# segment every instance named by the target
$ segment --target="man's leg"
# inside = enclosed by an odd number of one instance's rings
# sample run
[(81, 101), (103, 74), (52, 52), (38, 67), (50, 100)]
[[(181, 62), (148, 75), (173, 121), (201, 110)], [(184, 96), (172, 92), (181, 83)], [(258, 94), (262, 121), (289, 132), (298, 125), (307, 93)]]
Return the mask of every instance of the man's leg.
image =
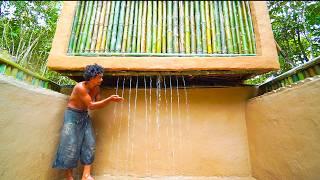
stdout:
[(73, 176), (72, 169), (67, 169), (65, 175), (66, 175), (66, 179), (69, 180), (73, 180)]
[(82, 180), (94, 180), (94, 178), (90, 175), (91, 173), (90, 174), (91, 166), (92, 165), (84, 165), (83, 176), (82, 175)]
[(91, 173), (91, 164), (93, 163), (95, 152), (95, 139), (93, 130), (91, 122), (90, 118), (89, 120), (88, 118), (87, 123), (85, 128), (84, 137), (84, 138), (80, 153), (80, 160), (84, 167), (82, 179), (85, 180), (93, 180), (93, 178), (90, 173)]

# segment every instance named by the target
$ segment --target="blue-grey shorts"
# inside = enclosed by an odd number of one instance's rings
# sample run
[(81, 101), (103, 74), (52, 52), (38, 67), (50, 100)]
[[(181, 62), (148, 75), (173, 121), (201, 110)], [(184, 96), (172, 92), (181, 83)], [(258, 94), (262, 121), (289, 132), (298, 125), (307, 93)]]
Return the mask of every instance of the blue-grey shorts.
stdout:
[(52, 167), (60, 169), (68, 169), (77, 167), (78, 159), (84, 165), (91, 165), (94, 159), (95, 149), (95, 139), (92, 127), (92, 123), (87, 111), (78, 110), (69, 107), (65, 110), (64, 117), (64, 121), (63, 126), (61, 132), (60, 141), (55, 159)]

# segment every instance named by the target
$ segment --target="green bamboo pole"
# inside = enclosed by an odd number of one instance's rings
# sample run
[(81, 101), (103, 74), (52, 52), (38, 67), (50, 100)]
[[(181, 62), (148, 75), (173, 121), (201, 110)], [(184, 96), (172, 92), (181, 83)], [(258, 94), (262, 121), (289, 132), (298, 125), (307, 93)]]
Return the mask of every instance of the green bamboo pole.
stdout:
[(166, 6), (167, 8), (166, 3), (166, 1), (162, 1), (163, 10), (162, 23), (162, 53), (166, 53), (167, 52), (166, 48), (167, 38), (166, 34), (167, 30), (167, 26), (166, 21), (167, 23)]
[(79, 53), (80, 52), (84, 52), (85, 45), (87, 36), (87, 32), (88, 30), (91, 17), (92, 7), (93, 9), (92, 3), (94, 2), (88, 1), (87, 1), (86, 5), (85, 18), (83, 29), (81, 29), (80, 36), (79, 47), (77, 47)]
[(130, 12), (131, 11), (130, 7), (131, 7), (130, 5), (131, 1), (128, 1), (128, 3), (126, 7), (125, 14), (125, 20), (123, 36), (122, 45), (121, 52), (126, 52), (127, 43), (128, 35), (129, 18), (129, 15), (131, 15)]
[(243, 1), (241, 1), (242, 11), (244, 24), (245, 32), (248, 44), (249, 52), (250, 53), (254, 52), (253, 51), (252, 44), (252, 40), (250, 34), (251, 34), (250, 32), (248, 20), (246, 7), (245, 6), (245, 2)]
[(191, 36), (190, 27), (190, 19), (189, 10), (190, 4), (189, 6), (189, 1), (185, 1), (184, 11), (185, 13), (185, 19), (184, 17), (185, 25), (185, 50), (187, 54), (190, 54), (191, 52), (191, 47), (189, 46), (191, 46), (190, 42), (191, 44), (190, 37), (191, 39), (190, 34)]
[(229, 15), (228, 10), (228, 6), (227, 1), (224, 1), (223, 4), (223, 8), (225, 27), (226, 36), (227, 44), (227, 52), (229, 53), (233, 53), (233, 45), (231, 32), (230, 28)]
[(81, 19), (79, 19), (79, 18), (81, 11), (82, 6), (80, 5), (83, 3), (79, 2), (78, 1), (76, 8), (75, 15), (73, 19), (73, 22), (71, 34), (69, 42), (68, 51), (69, 53), (73, 52), (72, 50), (75, 45), (75, 43), (76, 33), (79, 26), (80, 26), (79, 21), (81, 21)]
[[(111, 8), (111, 1), (107, 1), (106, 4), (105, 20), (103, 24), (103, 29), (102, 34), (99, 51), (102, 52), (104, 52), (106, 48), (107, 33), (108, 33), (109, 22), (112, 21), (110, 12), (112, 11)], [(112, 17), (113, 19), (113, 16)]]
[(112, 33), (110, 45), (110, 52), (115, 52), (116, 50), (116, 44), (117, 36), (118, 24), (120, 17), (119, 19), (120, 9), (119, 11), (120, 7), (120, 3), (121, 3), (120, 1), (116, 1), (114, 13), (115, 13), (114, 16), (113, 22)]
[(215, 35), (216, 39), (215, 43), (216, 49), (216, 53), (222, 53), (221, 34), (220, 21), (220, 14), (219, 3), (216, 1), (214, 1), (214, 7), (215, 9), (214, 14), (216, 34)]
[(134, 24), (133, 28), (132, 43), (132, 51), (130, 52), (137, 52), (137, 39), (138, 33), (137, 35), (138, 23), (138, 18), (139, 20), (141, 16), (138, 16), (139, 10), (140, 12), (139, 7), (139, 1), (134, 2), (135, 5), (134, 10)]
[(143, 5), (144, 2), (142, 1), (138, 1), (139, 5), (138, 20), (138, 26), (137, 41), (137, 47), (136, 51), (137, 53), (141, 52), (141, 46), (142, 30), (142, 21), (143, 15), (142, 10), (145, 9)]
[(206, 29), (207, 45), (207, 50), (209, 54), (212, 54), (212, 50), (211, 35), (211, 23), (210, 16), (209, 5), (208, 1), (206, 1), (204, 2), (205, 8), (205, 15), (206, 25)]
[(239, 52), (237, 53), (241, 54), (242, 50), (240, 34), (240, 30), (238, 18), (239, 14), (238, 13), (237, 3), (235, 1), (231, 1), (233, 10), (234, 21), (236, 34), (236, 40), (237, 46), (238, 48), (236, 52)]
[(227, 44), (226, 40), (225, 25), (224, 27), (225, 22), (224, 22), (225, 20), (223, 8), (222, 3), (224, 2), (218, 2), (219, 7), (220, 21), (220, 27), (221, 39), (222, 53), (225, 54), (227, 53)]
[(102, 1), (98, 1), (97, 4), (96, 18), (95, 19), (93, 32), (92, 37), (91, 46), (90, 44), (91, 48), (90, 46), (90, 52), (94, 52), (95, 50), (96, 43), (98, 35), (98, 31), (101, 13), (102, 3)]
[(207, 38), (206, 19), (205, 12), (204, 1), (200, 1), (200, 8), (201, 22), (201, 26), (202, 40), (202, 44), (203, 52), (204, 54), (208, 53), (207, 48)]
[(190, 42), (191, 48), (191, 53), (196, 53), (196, 36), (195, 27), (196, 29), (195, 24), (195, 20), (194, 11), (195, 13), (194, 1), (190, 1), (190, 26), (191, 44)]
[(212, 1), (209, 1), (210, 17), (210, 21), (211, 19), (210, 23), (211, 31), (212, 47), (212, 51), (213, 53), (217, 53), (216, 44), (216, 36), (215, 21), (216, 21), (215, 18), (214, 14), (215, 10), (215, 8)]
[(93, 9), (92, 12), (91, 16), (90, 23), (88, 30), (88, 32), (86, 40), (85, 51), (89, 52), (90, 51), (90, 47), (92, 46), (90, 46), (92, 42), (92, 37), (94, 25), (96, 17), (97, 7), (97, 1), (94, 1)]
[(142, 24), (142, 30), (141, 34), (142, 32), (141, 41), (141, 52), (146, 52), (146, 30), (147, 26), (146, 21), (147, 17), (148, 5), (147, 3), (149, 2), (145, 1), (144, 0), (143, 9)]
[[(110, 50), (111, 46), (112, 30), (117, 27), (113, 27), (113, 24), (115, 17), (116, 4), (119, 3), (115, 1), (111, 1), (111, 7), (110, 7), (111, 9), (108, 25), (106, 40), (105, 47), (105, 52), (111, 52)], [(118, 20), (119, 19), (115, 20), (118, 21)]]
[(151, 53), (152, 51), (152, 24), (153, 26), (152, 21), (152, 2), (150, 1), (148, 1), (148, 5), (147, 10), (148, 8), (147, 19), (147, 30), (146, 35), (147, 33), (146, 46), (146, 51), (147, 53)]
[(179, 49), (180, 53), (185, 53), (185, 35), (184, 31), (185, 33), (184, 17), (184, 2), (182, 1), (177, 2), (179, 3), (179, 9)]
[(172, 21), (173, 21), (172, 16), (172, 1), (167, 1), (167, 8), (168, 6), (167, 15), (168, 13), (167, 18), (167, 26), (168, 24), (167, 29), (167, 53), (172, 53), (173, 51), (173, 29), (172, 24), (173, 26)]
[(176, 53), (133, 53), (111, 52), (105, 53), (75, 53), (74, 56), (78, 56), (95, 57), (103, 57), (108, 56), (106, 57), (113, 56), (117, 56), (126, 57), (130, 56), (135, 57), (147, 57), (151, 56), (168, 57), (195, 57), (193, 56), (202, 57), (229, 57), (248, 56), (256, 56), (256, 54), (194, 54)]
[(155, 53), (157, 49), (156, 50), (157, 46), (157, 41), (156, 43), (157, 39), (157, 1), (153, 1), (152, 12), (153, 16), (152, 14), (152, 50), (151, 48), (152, 53)]
[(132, 40), (133, 28), (134, 12), (135, 3), (133, 0), (131, 5), (130, 12), (129, 26), (128, 39), (127, 44), (127, 48), (126, 52), (132, 52)]
[(162, 3), (162, 1), (158, 1), (158, 21), (157, 28), (158, 26), (157, 33), (156, 49), (157, 54), (158, 53), (161, 53), (161, 49), (162, 41), (161, 43), (162, 33), (162, 6), (163, 8)]
[(179, 26), (178, 17), (178, 3), (177, 1), (173, 1), (173, 49), (174, 53), (179, 53), (179, 30), (178, 32), (179, 27), (177, 26)]
[(245, 1), (246, 10), (248, 19), (249, 31), (251, 33), (249, 33), (251, 41), (251, 46), (252, 52), (250, 53), (256, 53), (255, 37), (253, 29), (252, 15), (251, 13), (249, 1)]
[(122, 41), (124, 26), (125, 15), (126, 11), (125, 13), (126, 5), (126, 1), (121, 1), (121, 7), (119, 19), (119, 23), (117, 36), (116, 39), (117, 37), (116, 44), (116, 52), (120, 52), (121, 50)]
[(75, 42), (72, 48), (72, 53), (73, 53), (77, 52), (77, 48), (79, 43), (81, 28), (83, 28), (84, 24), (84, 20), (85, 20), (84, 16), (85, 10), (85, 3), (87, 2), (82, 1), (80, 5), (81, 11), (80, 9), (80, 14), (78, 18), (79, 18), (78, 24), (75, 36), (74, 42)]
[(199, 2), (197, 1), (193, 2), (195, 3), (195, 18), (196, 30), (196, 34), (197, 48), (197, 52), (198, 54), (202, 54), (203, 52), (202, 47), (202, 43), (201, 28), (201, 24), (200, 11)]
[(241, 52), (245, 54), (249, 53), (248, 44), (247, 40), (246, 35), (245, 29), (243, 21), (243, 17), (241, 5), (241, 2), (237, 2), (238, 9), (239, 21), (240, 28), (240, 32), (242, 44), (243, 47), (242, 48), (243, 51)]
[(106, 22), (108, 17), (105, 16), (106, 12), (107, 3), (109, 2), (103, 1), (101, 13), (101, 17), (99, 23), (99, 27), (98, 31), (97, 42), (95, 48), (96, 51), (100, 52), (102, 51), (101, 47), (101, 43), (103, 35), (103, 32), (106, 32), (105, 23)]
[(236, 33), (235, 24), (234, 20), (233, 7), (232, 8), (233, 2), (231, 1), (226, 2), (228, 3), (228, 8), (230, 24), (232, 37), (233, 47), (234, 53), (239, 53), (238, 49), (238, 45), (236, 37)]

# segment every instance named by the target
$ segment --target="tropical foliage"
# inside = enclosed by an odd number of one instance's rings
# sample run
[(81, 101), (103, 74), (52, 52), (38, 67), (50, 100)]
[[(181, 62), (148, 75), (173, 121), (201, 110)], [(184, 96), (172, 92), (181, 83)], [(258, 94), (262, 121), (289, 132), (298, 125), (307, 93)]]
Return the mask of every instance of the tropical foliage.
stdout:
[(60, 84), (67, 84), (74, 83), (69, 78), (61, 76), (57, 73), (47, 69), (47, 58), (50, 50), (56, 27), (56, 23), (61, 9), (61, 2), (53, 1), (0, 1), (0, 49), (5, 50), (12, 56), (14, 61), (23, 67), (48, 78)]
[(278, 71), (265, 74), (252, 79), (249, 82), (252, 84), (261, 83), (267, 78), (281, 74), (297, 66), (313, 59), (316, 57), (320, 56), (320, 3), (317, 1), (268, 1), (269, 14), (271, 19), (272, 27), (275, 39), (279, 46), (281, 50), (279, 58), (281, 69)]

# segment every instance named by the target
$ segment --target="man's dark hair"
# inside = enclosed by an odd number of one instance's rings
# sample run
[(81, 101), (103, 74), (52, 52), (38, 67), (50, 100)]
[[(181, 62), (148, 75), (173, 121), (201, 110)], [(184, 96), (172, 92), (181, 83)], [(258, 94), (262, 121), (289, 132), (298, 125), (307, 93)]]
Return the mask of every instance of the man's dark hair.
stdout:
[(87, 65), (84, 71), (84, 75), (83, 76), (85, 80), (85, 81), (89, 81), (92, 77), (93, 78), (99, 74), (102, 74), (104, 71), (103, 67), (97, 64), (93, 64), (95, 65)]

